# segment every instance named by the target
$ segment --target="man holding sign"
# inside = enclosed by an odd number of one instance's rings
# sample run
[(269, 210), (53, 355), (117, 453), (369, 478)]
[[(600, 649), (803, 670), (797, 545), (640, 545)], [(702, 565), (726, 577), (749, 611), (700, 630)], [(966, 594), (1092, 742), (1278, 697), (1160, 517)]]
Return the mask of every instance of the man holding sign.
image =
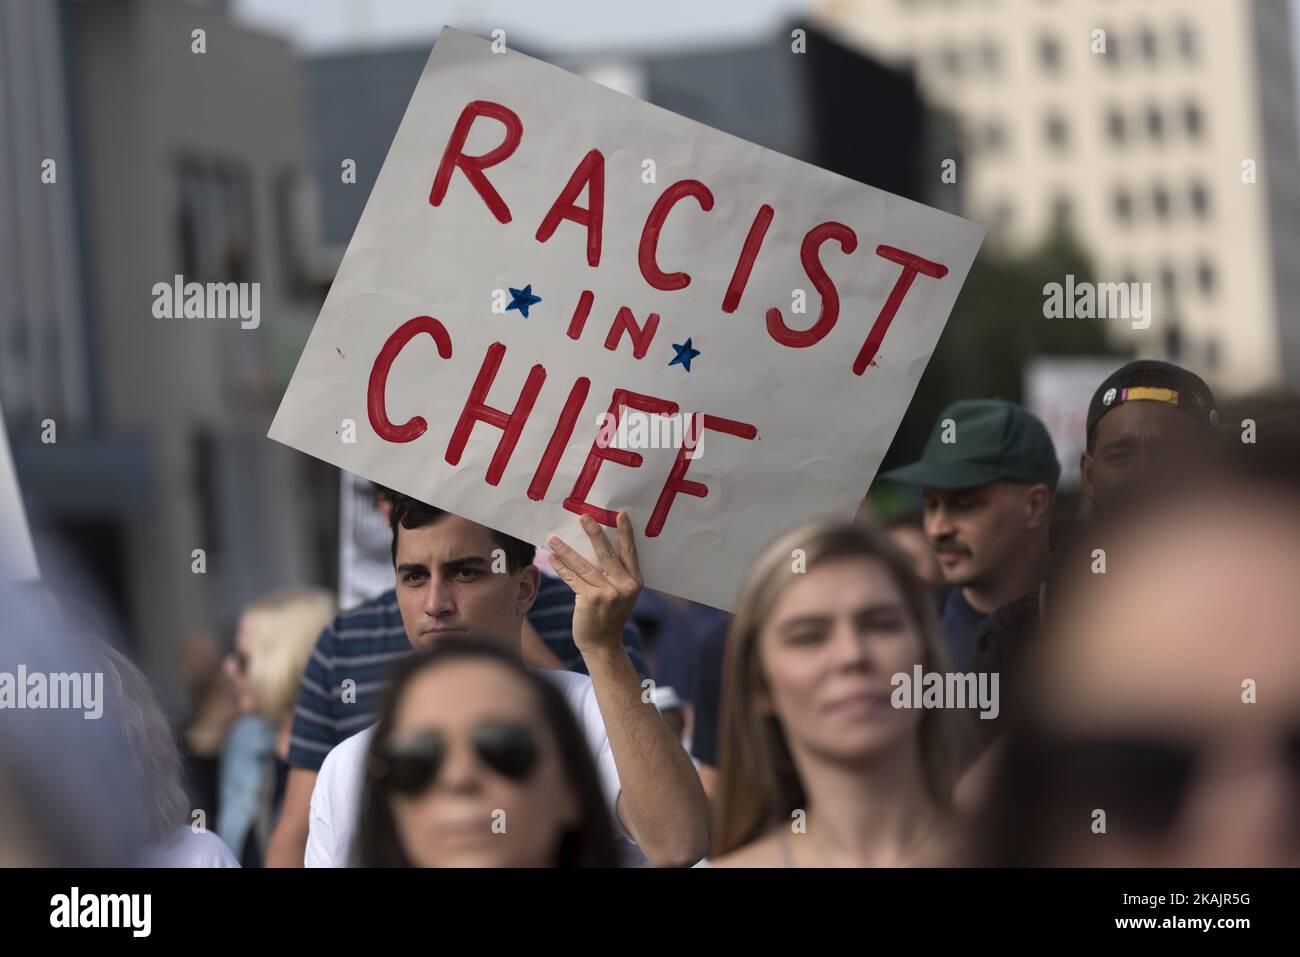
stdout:
[[(615, 818), (651, 865), (688, 867), (704, 855), (708, 844), (708, 803), (689, 757), (647, 696), (622, 643), (622, 633), (642, 586), (631, 520), (622, 512), (617, 517), (618, 546), (615, 550), (597, 523), (586, 517), (582, 525), (598, 558), (593, 565), (558, 538), (551, 539), (553, 566), (576, 595), (572, 635), (591, 677), (565, 671), (539, 672), (560, 688), (584, 730)], [(519, 656), (523, 617), (536, 597), (540, 573), (532, 563), (532, 546), (414, 500), (400, 499), (391, 516), (397, 600), (408, 639), (417, 651), (430, 649), (440, 639), (452, 636), (490, 641)], [(306, 866), (345, 866), (354, 860), (367, 754), (374, 725), (337, 745), (325, 759), (312, 795)], [(496, 840), (496, 833), (484, 819), (443, 837), (461, 843)]]
[[(270, 437), (443, 510), (456, 522), (537, 544), (557, 539), (555, 567), (577, 594), (574, 627), (622, 781), (617, 815), (652, 859), (681, 864), (697, 851), (698, 781), (679, 778), (680, 745), (661, 741), (662, 722), (651, 723), (623, 651), (611, 643), (644, 579), (657, 589), (730, 611), (750, 563), (779, 532), (817, 515), (852, 515), (896, 430), (982, 240), (982, 227), (733, 138), (448, 27), (431, 54), (271, 429)], [(527, 596), (517, 592), (491, 635), (515, 643), (513, 617)], [(667, 420), (687, 424), (675, 442), (634, 440)], [(437, 548), (430, 544), (418, 583), (434, 581)], [(403, 613), (409, 638), (418, 645), (420, 617)], [(636, 516), (639, 547), (634, 549), (627, 514)], [(617, 551), (598, 526), (619, 530)], [(400, 551), (409, 529), (394, 527)]]

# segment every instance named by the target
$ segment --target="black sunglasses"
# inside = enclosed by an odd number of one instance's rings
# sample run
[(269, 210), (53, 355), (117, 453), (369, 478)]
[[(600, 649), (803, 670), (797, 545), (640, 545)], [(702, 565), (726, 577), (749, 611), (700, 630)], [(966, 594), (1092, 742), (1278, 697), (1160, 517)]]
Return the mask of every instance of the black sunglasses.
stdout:
[[(1165, 836), (1177, 822), (1205, 762), (1207, 746), (1200, 743), (1150, 735), (1122, 733), (1105, 737), (1054, 740), (1037, 736), (1013, 746), (1012, 771), (1019, 793), (1043, 809), (1085, 814), (1092, 808), (1107, 808), (1109, 821), (1129, 830), (1157, 837)], [(1281, 734), (1278, 751), (1300, 798), (1300, 727)]]
[[(433, 785), (444, 762), (448, 749), (446, 738), (438, 731), (422, 731), (415, 734), (391, 738), (379, 747), (369, 772), (372, 778), (388, 789), (407, 796), (416, 796)], [(533, 731), (524, 725), (489, 720), (479, 725), (468, 734), (469, 742), (480, 761), (492, 771), (514, 782), (522, 782), (532, 773), (539, 756), (539, 748)]]

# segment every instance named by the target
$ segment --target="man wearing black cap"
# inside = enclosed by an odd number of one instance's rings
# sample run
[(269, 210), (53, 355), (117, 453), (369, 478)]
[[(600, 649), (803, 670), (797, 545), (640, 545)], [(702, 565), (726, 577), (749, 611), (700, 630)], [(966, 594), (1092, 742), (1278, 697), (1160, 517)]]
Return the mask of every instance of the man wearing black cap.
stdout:
[(1003, 400), (969, 400), (952, 403), (941, 413), (919, 461), (881, 475), (885, 479), (919, 485), (923, 490), (925, 532), (938, 557), (945, 582), (952, 587), (943, 601), (943, 632), (955, 668), (966, 671), (973, 657), (976, 628), (989, 613), (1039, 587), (1049, 559), (1049, 530), (1053, 498), (1060, 470), (1052, 442), (1043, 424), (1023, 407)]
[(1081, 456), (1080, 467), (1087, 498), (1095, 507), (1102, 508), (1144, 476), (1169, 475), (1204, 451), (1213, 436), (1218, 420), (1214, 397), (1207, 385), (1193, 373), (1165, 361), (1141, 360), (1128, 363), (1107, 378), (1095, 392), (1088, 408), (1086, 452)]

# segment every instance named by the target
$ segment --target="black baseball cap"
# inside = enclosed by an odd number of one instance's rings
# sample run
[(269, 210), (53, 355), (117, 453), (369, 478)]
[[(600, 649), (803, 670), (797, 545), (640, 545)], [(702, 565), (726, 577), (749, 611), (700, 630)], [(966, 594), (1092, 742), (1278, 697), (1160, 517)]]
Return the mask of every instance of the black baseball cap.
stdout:
[(1211, 428), (1218, 425), (1218, 415), (1213, 394), (1206, 383), (1192, 372), (1171, 363), (1157, 360), (1136, 360), (1125, 365), (1105, 379), (1092, 396), (1087, 415), (1086, 431), (1087, 447), (1091, 452), (1096, 425), (1107, 413), (1123, 403), (1131, 401), (1158, 401), (1171, 404)]
[(881, 475), (883, 479), (939, 489), (952, 490), (977, 487), (999, 480), (1009, 480), (1045, 484), (1054, 489), (1059, 478), (1060, 468), (1051, 438), (1042, 422), (1022, 406), (1000, 399), (963, 400), (952, 403), (941, 412), (919, 460)]

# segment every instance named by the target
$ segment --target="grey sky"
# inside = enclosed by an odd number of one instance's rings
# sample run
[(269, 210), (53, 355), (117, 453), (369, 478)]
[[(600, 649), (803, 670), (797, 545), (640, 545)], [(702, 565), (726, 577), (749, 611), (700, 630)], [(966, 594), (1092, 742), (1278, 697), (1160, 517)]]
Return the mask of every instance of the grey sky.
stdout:
[(444, 23), (485, 35), (498, 26), (507, 30), (507, 41), (563, 52), (602, 49), (648, 49), (734, 42), (768, 36), (776, 26), (809, 7), (808, 0), (517, 0), (263, 0), (234, 0), (232, 8), (242, 20), (288, 36), (301, 50), (312, 53), (351, 47), (415, 42), (423, 37), (431, 42)]
[[(359, 47), (431, 42), (445, 23), (486, 36), (498, 26), (507, 30), (507, 42), (562, 53), (585, 51), (649, 51), (735, 43), (770, 37), (773, 28), (813, 6), (810, 0), (550, 0), (229, 0), (236, 15), (248, 23), (285, 35), (303, 52), (314, 53)], [(1289, 0), (1294, 46), (1300, 50), (1300, 0)], [(1296, 62), (1297, 82), (1300, 86), (1300, 62)]]

